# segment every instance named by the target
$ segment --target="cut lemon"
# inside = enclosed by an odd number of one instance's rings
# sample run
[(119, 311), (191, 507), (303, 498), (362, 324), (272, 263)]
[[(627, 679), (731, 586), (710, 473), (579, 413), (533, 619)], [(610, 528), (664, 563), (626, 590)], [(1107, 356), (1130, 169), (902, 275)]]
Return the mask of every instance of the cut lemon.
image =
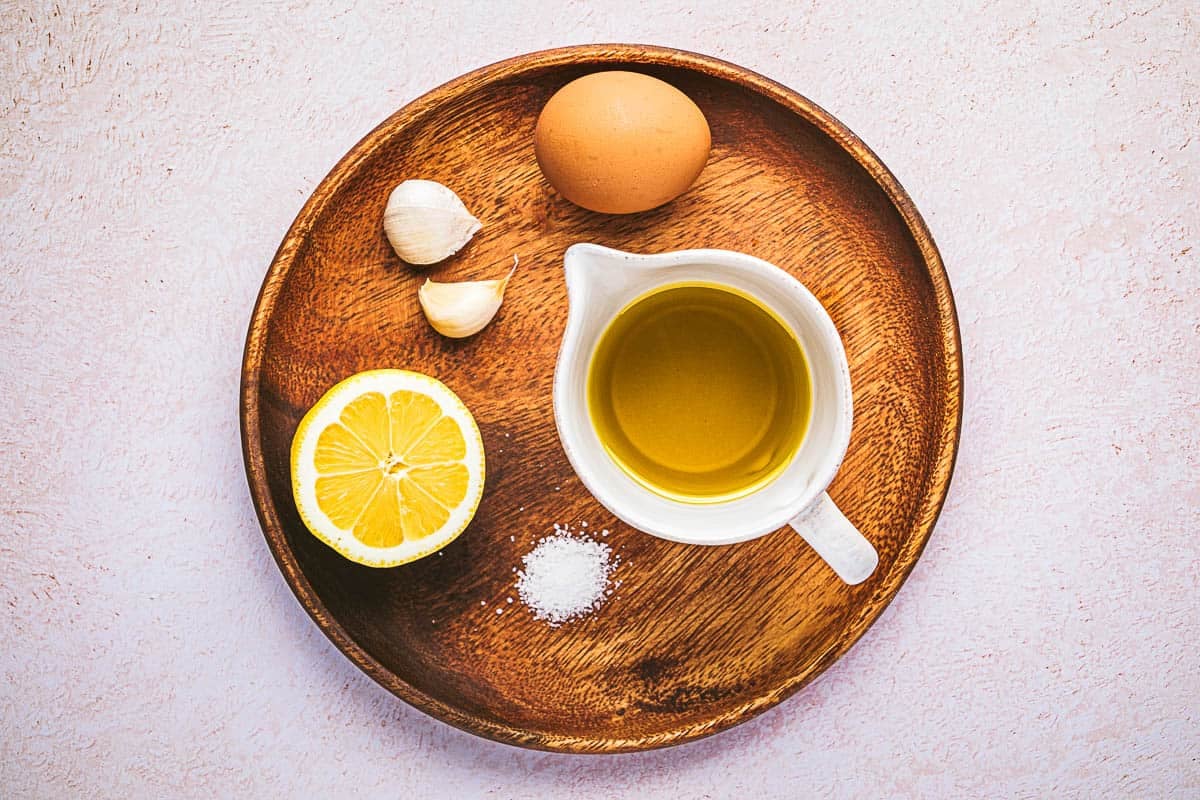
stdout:
[(376, 370), (359, 373), (333, 386), (303, 418), (294, 436), (291, 455), (293, 493), (301, 517), (313, 534), (347, 558), (367, 566), (388, 567), (407, 563), (432, 553), (455, 539), (472, 520), (482, 495), (485, 471), (482, 439), (470, 412), (450, 389), (431, 377), (404, 370)]

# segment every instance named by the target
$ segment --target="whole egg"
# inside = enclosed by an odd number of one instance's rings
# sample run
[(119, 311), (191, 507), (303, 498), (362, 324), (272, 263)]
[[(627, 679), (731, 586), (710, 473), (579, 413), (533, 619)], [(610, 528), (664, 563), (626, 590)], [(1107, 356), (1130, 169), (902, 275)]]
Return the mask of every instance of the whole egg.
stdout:
[(667, 203), (687, 190), (705, 167), (711, 144), (710, 130), (702, 111), (686, 94), (662, 80), (639, 73), (624, 71), (605, 71), (582, 76), (559, 89), (544, 106), (535, 128), (535, 153), (541, 170), (556, 190), (573, 203), (593, 211), (616, 214), (645, 211)]

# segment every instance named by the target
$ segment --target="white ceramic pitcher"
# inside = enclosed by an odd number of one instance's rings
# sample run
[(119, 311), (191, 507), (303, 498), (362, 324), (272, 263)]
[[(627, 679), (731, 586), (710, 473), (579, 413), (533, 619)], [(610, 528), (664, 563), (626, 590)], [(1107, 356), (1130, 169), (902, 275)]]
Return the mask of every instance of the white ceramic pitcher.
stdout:
[[(790, 524), (847, 584), (857, 584), (869, 578), (879, 559), (872, 545), (837, 508), (826, 492), (848, 447), (852, 418), (852, 399), (847, 359), (839, 334), (825, 309), (800, 282), (774, 265), (745, 254), (711, 248), (642, 256), (590, 244), (577, 244), (567, 249), (564, 261), (570, 311), (554, 377), (554, 417), (565, 453), (585, 486), (613, 514), (636, 529), (672, 541), (703, 545), (725, 545), (752, 539)], [(610, 458), (594, 430), (587, 407), (586, 379), (594, 347), (610, 322), (629, 302), (662, 285), (698, 281), (731, 287), (756, 298), (786, 323), (804, 350), (812, 376), (812, 418), (805, 438), (785, 469), (767, 485), (747, 495), (723, 503), (691, 504), (666, 498), (638, 484)]]

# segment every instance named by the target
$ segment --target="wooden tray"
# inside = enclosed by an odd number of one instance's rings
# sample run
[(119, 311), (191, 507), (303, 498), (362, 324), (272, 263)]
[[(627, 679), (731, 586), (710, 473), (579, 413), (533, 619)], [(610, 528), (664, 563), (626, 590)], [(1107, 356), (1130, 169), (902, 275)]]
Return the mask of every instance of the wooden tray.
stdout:
[[(267, 541), (296, 596), (325, 633), (361, 669), (405, 701), (452, 725), (499, 741), (540, 749), (579, 752), (633, 751), (680, 743), (737, 725), (790, 696), (847, 651), (895, 595), (926, 543), (949, 487), (960, 424), (962, 359), (952, 295), (938, 251), (908, 195), (869, 149), (831, 115), (793, 91), (737, 66), (699, 55), (652, 46), (576, 46), (522, 56), (472, 72), (433, 91), (398, 111), (359, 143), (320, 184), (288, 232), (266, 277), (248, 332), (241, 395), (242, 433), (249, 484)], [(879, 570), (861, 586), (845, 587), (796, 534), (783, 530), (749, 543), (707, 548), (661, 541), (618, 523), (581, 487), (559, 446), (551, 411), (551, 380), (567, 310), (561, 259), (567, 245), (587, 241), (645, 253), (706, 246), (749, 252), (793, 272), (825, 304), (845, 340), (854, 386), (855, 422), (848, 455), (829, 493), (880, 552)], [(485, 495), (472, 525), (441, 554), (395, 569), (375, 570), (348, 562), (305, 531), (291, 497), (288, 453), (302, 414), (336, 381), (358, 371), (386, 367), (413, 369), (441, 378), (474, 411), (485, 441), (488, 471)], [(677, 201), (652, 212), (619, 218), (586, 212), (557, 196), (538, 172), (531, 145), (534, 121), (551, 92), (582, 73), (613, 68), (641, 70), (674, 84), (698, 102), (713, 128), (713, 156), (695, 186)], [(554, 629), (534, 619), (515, 594), (513, 567), (556, 522), (610, 529), (607, 540), (622, 558), (619, 590), (596, 614)], [(454, 189), (485, 226), (466, 249), (443, 265), (422, 272), (399, 262), (384, 237), (380, 220), (390, 190), (402, 179), (439, 180)], [(438, 337), (421, 317), (416, 289), (429, 273), (445, 280), (502, 276), (516, 253), (522, 260), (497, 319), (479, 335), (459, 343)]]

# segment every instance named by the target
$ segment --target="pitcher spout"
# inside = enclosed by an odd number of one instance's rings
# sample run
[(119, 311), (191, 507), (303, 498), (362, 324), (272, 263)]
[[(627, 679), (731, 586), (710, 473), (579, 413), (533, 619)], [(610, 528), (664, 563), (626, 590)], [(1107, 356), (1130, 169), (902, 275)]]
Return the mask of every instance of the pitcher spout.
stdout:
[(627, 296), (630, 287), (638, 281), (640, 271), (636, 267), (637, 261), (644, 257), (618, 250), (589, 243), (571, 245), (564, 254), (564, 267), (570, 314), (584, 307), (599, 308), (606, 307), (615, 299)]

